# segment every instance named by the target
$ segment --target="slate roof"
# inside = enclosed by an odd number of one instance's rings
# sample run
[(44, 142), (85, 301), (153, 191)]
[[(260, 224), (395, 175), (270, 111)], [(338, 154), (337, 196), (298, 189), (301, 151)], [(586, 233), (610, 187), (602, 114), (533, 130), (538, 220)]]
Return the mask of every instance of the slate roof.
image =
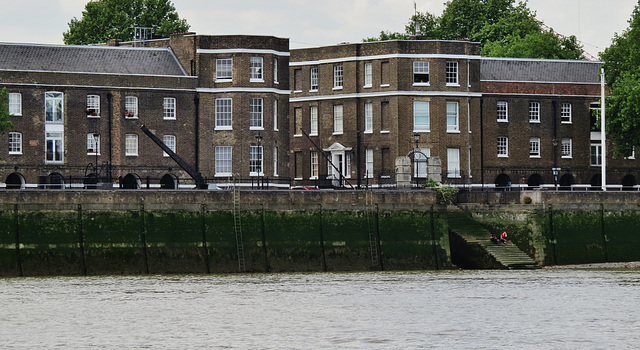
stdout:
[(579, 83), (600, 83), (599, 75), (602, 62), (570, 60), (515, 59), (493, 58), (482, 57), (481, 62), (481, 80), (500, 81), (535, 82), (556, 82)]
[(155, 75), (182, 76), (186, 75), (172, 52), (167, 48), (139, 48), (95, 46), (49, 45), (0, 43), (0, 70), (42, 71), (59, 72), (91, 73), (126, 74)]

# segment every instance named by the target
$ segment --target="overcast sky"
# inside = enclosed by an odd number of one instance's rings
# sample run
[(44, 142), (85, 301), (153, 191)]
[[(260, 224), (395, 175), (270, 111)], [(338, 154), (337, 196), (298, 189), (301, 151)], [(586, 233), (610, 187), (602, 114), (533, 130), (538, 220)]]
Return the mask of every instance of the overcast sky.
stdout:
[[(172, 0), (181, 18), (185, 18), (191, 26), (191, 30), (201, 34), (250, 34), (271, 35), (290, 39), (291, 48), (309, 47), (336, 44), (342, 42), (359, 42), (366, 37), (376, 36), (381, 30), (402, 31), (414, 11), (414, 0), (238, 0), (232, 1), (210, 0)], [(529, 0), (528, 5), (547, 26), (564, 35), (575, 35), (583, 42), (585, 50), (595, 56), (610, 44), (615, 32), (622, 33), (627, 27), (632, 11), (639, 0)], [(12, 42), (62, 44), (62, 33), (67, 30), (69, 20), (74, 17), (81, 18), (87, 0), (0, 0), (0, 42)], [(437, 15), (441, 14), (445, 0), (416, 0), (418, 11), (427, 11)]]

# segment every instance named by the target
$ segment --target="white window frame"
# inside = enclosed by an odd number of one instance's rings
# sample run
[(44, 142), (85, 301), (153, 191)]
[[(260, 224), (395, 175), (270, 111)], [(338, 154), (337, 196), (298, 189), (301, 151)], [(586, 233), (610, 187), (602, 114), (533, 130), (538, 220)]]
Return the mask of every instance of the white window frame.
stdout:
[[(169, 149), (175, 153), (176, 153), (176, 136), (174, 135), (163, 135), (163, 142)], [(163, 151), (163, 157), (169, 157), (169, 154)]]
[(310, 106), (310, 131), (309, 136), (318, 136), (318, 106)]
[(446, 102), (446, 109), (447, 131), (449, 133), (460, 133), (459, 126), (459, 102), (451, 101)]
[(374, 176), (373, 171), (374, 173), (374, 168), (373, 149), (371, 148), (366, 148), (365, 153), (365, 178), (373, 178)]
[[(430, 67), (428, 61), (413, 61), (413, 86), (430, 86)], [(426, 82), (425, 79), (425, 75), (426, 77)]]
[(250, 98), (250, 130), (264, 130), (263, 125), (263, 98)]
[(253, 56), (255, 57), (250, 57), (250, 82), (264, 82), (263, 73), (264, 72), (263, 67), (263, 61), (264, 63), (263, 57), (257, 56)]
[(372, 86), (372, 64), (371, 62), (367, 62), (365, 63), (364, 64), (364, 88), (371, 88)]
[(572, 104), (570, 103), (562, 103), (561, 106), (561, 123), (564, 124), (571, 124), (572, 122)]
[(228, 176), (232, 176), (233, 163), (232, 162), (232, 146), (215, 146), (215, 175), (213, 175), (217, 177)]
[(175, 120), (176, 118), (176, 109), (177, 105), (176, 103), (176, 99), (172, 97), (164, 97), (163, 100), (163, 119), (166, 120)]
[[(45, 163), (54, 163), (58, 164), (60, 163), (64, 163), (64, 132), (51, 131), (53, 132), (45, 132)], [(53, 149), (50, 153), (49, 150), (52, 145)], [(53, 157), (49, 158), (50, 154)]]
[(343, 83), (344, 85), (343, 76), (343, 65), (341, 64), (335, 64), (333, 68), (333, 73), (334, 71), (333, 78), (333, 90), (338, 90), (343, 89)]
[(456, 61), (446, 61), (446, 86), (460, 86), (459, 84), (458, 69), (458, 62)]
[(249, 161), (250, 169), (249, 176), (264, 176), (263, 161), (263, 146), (250, 146), (250, 154)]
[(310, 70), (310, 92), (314, 92), (318, 91), (319, 85), (318, 67), (311, 67)]
[(364, 106), (364, 125), (365, 123), (364, 133), (368, 134), (373, 133), (373, 104), (371, 103), (365, 103)]
[(561, 140), (561, 158), (572, 158), (572, 139), (570, 138), (565, 138)]
[(274, 84), (279, 84), (278, 77), (278, 59), (279, 58), (275, 57), (273, 59), (273, 72)]
[(138, 156), (139, 149), (138, 146), (138, 135), (136, 134), (126, 134), (125, 137), (125, 156)]
[(233, 102), (232, 98), (217, 98), (215, 101), (215, 130), (232, 130), (233, 120)]
[(50, 124), (63, 124), (64, 120), (64, 94), (61, 92), (49, 91), (51, 92), (45, 92), (45, 123)]
[(334, 123), (333, 135), (339, 135), (343, 134), (343, 105), (334, 105), (333, 110), (334, 108), (333, 119)]
[[(413, 106), (413, 132), (430, 132), (430, 101), (414, 101)], [(417, 112), (422, 112), (426, 105), (426, 115)], [(426, 123), (422, 122), (422, 119), (426, 120)], [(421, 105), (424, 108), (420, 108)]]
[(318, 152), (316, 151), (311, 151), (310, 154), (310, 179), (313, 180), (318, 179), (319, 173), (319, 159)]
[[(591, 144), (590, 155), (590, 165), (593, 167), (601, 167), (602, 165), (602, 147), (601, 143), (596, 143), (592, 142)], [(594, 161), (594, 157), (595, 155), (595, 163)], [(595, 150), (595, 154), (594, 155), (594, 150)]]
[(9, 132), (8, 135), (8, 154), (11, 155), (22, 155), (22, 133), (18, 132)]
[(541, 156), (541, 147), (540, 138), (538, 137), (532, 137), (534, 138), (530, 138), (529, 145), (529, 157), (532, 158), (540, 158)]
[(12, 116), (22, 116), (22, 102), (21, 93), (9, 93), (8, 98), (8, 104), (9, 114)]
[(100, 153), (101, 135), (92, 133), (88, 133), (87, 136), (87, 155), (100, 155)]
[(233, 79), (233, 59), (231, 56), (226, 58), (216, 58), (216, 78), (215, 83), (225, 82), (231, 82)]
[(137, 119), (138, 117), (138, 97), (134, 96), (125, 96), (125, 115), (124, 115), (126, 119)]
[(345, 153), (344, 167), (345, 171), (343, 175), (346, 178), (351, 178), (351, 154), (349, 153)]
[(532, 123), (540, 123), (541, 121), (541, 115), (540, 102), (534, 101), (530, 101), (529, 104), (529, 122)]
[(86, 96), (86, 107), (87, 117), (90, 118), (100, 118), (100, 95), (90, 94)]
[(496, 104), (497, 121), (500, 122), (508, 122), (509, 118), (508, 107), (508, 102), (506, 101), (497, 101)]
[(509, 152), (508, 137), (503, 136), (499, 136), (497, 139), (497, 157), (502, 158), (508, 158), (509, 156)]
[(447, 148), (447, 178), (461, 178), (460, 161), (460, 150), (457, 148)]
[(274, 99), (273, 114), (273, 130), (275, 131), (279, 131), (278, 126), (278, 100), (276, 99)]
[(273, 150), (273, 175), (274, 177), (278, 177), (278, 147), (274, 147)]

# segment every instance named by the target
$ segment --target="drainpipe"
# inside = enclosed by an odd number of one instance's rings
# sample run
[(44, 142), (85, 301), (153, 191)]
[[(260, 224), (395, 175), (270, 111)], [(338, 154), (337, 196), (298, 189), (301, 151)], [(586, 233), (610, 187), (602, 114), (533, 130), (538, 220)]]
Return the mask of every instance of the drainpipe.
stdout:
[(482, 188), (484, 189), (484, 172), (485, 174), (484, 165), (484, 139), (483, 124), (484, 126), (483, 119), (483, 108), (484, 100), (480, 98), (480, 154), (480, 164), (481, 168), (480, 170), (481, 174), (480, 179)]
[(200, 134), (199, 129), (200, 131), (200, 123), (199, 106), (200, 102), (199, 97), (196, 92), (194, 99), (195, 113), (195, 119), (194, 132), (195, 138), (194, 142), (195, 146), (195, 168), (196, 172), (200, 172), (199, 165), (200, 156), (199, 155), (200, 151), (199, 146)]
[(113, 95), (110, 93), (107, 94), (108, 108), (108, 128), (109, 150), (109, 159), (107, 167), (107, 180), (109, 183), (113, 183), (112, 174), (112, 170), (113, 148), (112, 132), (113, 108)]

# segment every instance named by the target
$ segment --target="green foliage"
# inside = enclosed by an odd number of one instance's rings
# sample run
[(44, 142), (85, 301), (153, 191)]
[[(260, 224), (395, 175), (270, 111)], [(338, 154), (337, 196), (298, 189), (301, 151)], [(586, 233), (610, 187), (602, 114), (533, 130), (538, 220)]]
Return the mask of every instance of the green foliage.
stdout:
[(381, 31), (379, 37), (371, 37), (363, 39), (364, 42), (382, 41), (391, 40), (405, 40), (409, 39), (410, 35), (408, 34), (396, 32), (382, 31)]
[(629, 28), (621, 35), (615, 35), (611, 46), (600, 54), (604, 62), (605, 75), (609, 89), (610, 95), (606, 101), (606, 126), (607, 134), (613, 145), (614, 156), (629, 156), (634, 146), (640, 146), (640, 67), (638, 63), (640, 59), (640, 3), (635, 7), (629, 22)]
[(459, 190), (457, 187), (454, 187), (446, 185), (444, 186), (438, 187), (437, 192), (438, 203), (449, 205), (454, 204), (455, 201)]
[(482, 44), (482, 55), (493, 56), (531, 58), (566, 59), (580, 59), (582, 54), (582, 47), (578, 43), (575, 36), (565, 37), (555, 34), (553, 30), (545, 31), (541, 28), (542, 23), (535, 18), (535, 12), (528, 8), (526, 1), (506, 0), (451, 0), (446, 3), (442, 16), (437, 17), (430, 13), (418, 13), (411, 17), (410, 21), (405, 28), (405, 33), (393, 33), (382, 31), (380, 37), (368, 38), (364, 41), (404, 39), (416, 34), (415, 25), (419, 26), (421, 35), (434, 39), (452, 40), (459, 39), (468, 39)]
[(426, 187), (432, 188), (439, 187), (440, 185), (438, 182), (431, 178), (429, 178), (426, 184)]
[(528, 196), (524, 196), (523, 200), (524, 204), (532, 204), (532, 198)]
[(105, 42), (110, 39), (120, 39), (124, 41), (130, 41), (134, 39), (134, 27), (152, 27), (155, 35), (162, 37), (168, 37), (171, 33), (188, 31), (190, 27), (185, 19), (180, 19), (171, 1), (167, 0), (96, 0), (87, 3), (81, 19), (72, 18), (69, 23), (69, 30), (63, 34), (64, 44), (71, 44), (82, 45)]
[(6, 88), (3, 87), (0, 91), (0, 134), (12, 127), (12, 122), (9, 120), (10, 118), (8, 106), (8, 96), (9, 94)]

